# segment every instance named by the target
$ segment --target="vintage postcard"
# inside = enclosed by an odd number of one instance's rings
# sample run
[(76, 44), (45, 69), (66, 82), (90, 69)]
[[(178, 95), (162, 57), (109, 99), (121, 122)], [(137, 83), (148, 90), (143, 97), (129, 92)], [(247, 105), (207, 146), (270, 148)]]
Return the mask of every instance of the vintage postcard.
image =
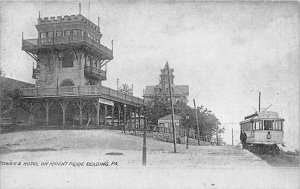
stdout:
[(130, 0), (46, 1), (0, 1), (0, 188), (186, 188), (299, 188), (299, 3), (295, 1), (184, 1), (164, 0), (160, 1), (146, 0), (138, 1)]

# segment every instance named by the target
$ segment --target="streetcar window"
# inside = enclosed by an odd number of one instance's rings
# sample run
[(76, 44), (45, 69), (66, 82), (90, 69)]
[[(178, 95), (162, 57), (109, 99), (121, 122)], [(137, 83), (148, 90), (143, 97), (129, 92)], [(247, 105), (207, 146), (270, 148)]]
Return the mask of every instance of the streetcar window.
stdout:
[(249, 121), (248, 123), (245, 123), (241, 124), (242, 130), (245, 131), (251, 131), (252, 129), (252, 125)]
[(282, 121), (275, 121), (275, 130), (280, 131), (282, 130)]
[(262, 130), (262, 121), (258, 121), (254, 122), (255, 126), (255, 130)]
[(264, 130), (273, 130), (273, 120), (264, 120)]

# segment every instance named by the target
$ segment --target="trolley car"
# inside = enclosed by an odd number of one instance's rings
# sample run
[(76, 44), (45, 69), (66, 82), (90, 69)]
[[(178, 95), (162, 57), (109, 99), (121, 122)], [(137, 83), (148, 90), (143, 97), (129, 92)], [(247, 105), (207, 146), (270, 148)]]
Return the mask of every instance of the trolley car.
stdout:
[(280, 118), (277, 112), (267, 111), (260, 112), (256, 112), (255, 114), (245, 117), (244, 121), (240, 122), (240, 126), (241, 132), (245, 132), (247, 136), (246, 145), (245, 147), (250, 151), (256, 153), (269, 153), (273, 154), (275, 153), (279, 153), (279, 149), (278, 144), (283, 144), (283, 123), (284, 119)]

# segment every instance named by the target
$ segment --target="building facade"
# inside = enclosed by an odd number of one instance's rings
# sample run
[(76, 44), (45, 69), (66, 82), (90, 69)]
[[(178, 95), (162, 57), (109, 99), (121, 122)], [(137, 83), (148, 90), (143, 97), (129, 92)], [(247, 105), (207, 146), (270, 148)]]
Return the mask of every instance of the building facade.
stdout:
[[(144, 96), (145, 102), (151, 102), (155, 97), (159, 97), (164, 99), (165, 100), (170, 100), (169, 88), (168, 71), (168, 64), (167, 62), (165, 66), (162, 70), (161, 68), (160, 80), (159, 84), (154, 86), (146, 86), (145, 92)], [(173, 100), (176, 102), (180, 102), (187, 103), (188, 101), (189, 90), (189, 86), (187, 85), (175, 85), (174, 82), (174, 77), (175, 79), (174, 73), (174, 69), (169, 69), (171, 82), (170, 83), (173, 96)]]
[[(171, 133), (173, 132), (172, 119), (172, 115), (170, 114), (168, 115), (167, 115), (158, 119), (158, 122), (159, 132), (167, 133)], [(184, 128), (182, 117), (178, 115), (174, 114), (174, 123), (177, 135), (180, 136), (186, 136), (187, 132), (187, 128), (185, 126)], [(189, 132), (189, 137), (194, 138), (195, 138), (195, 133), (193, 129), (190, 129)]]

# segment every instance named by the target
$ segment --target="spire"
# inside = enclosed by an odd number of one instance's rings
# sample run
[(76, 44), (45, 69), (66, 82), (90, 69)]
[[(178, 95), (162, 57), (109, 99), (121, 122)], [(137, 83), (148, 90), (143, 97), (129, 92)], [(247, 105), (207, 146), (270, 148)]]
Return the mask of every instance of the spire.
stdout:
[(81, 3), (79, 3), (79, 14), (81, 14)]
[(169, 67), (168, 62), (167, 60), (164, 68), (168, 68)]

